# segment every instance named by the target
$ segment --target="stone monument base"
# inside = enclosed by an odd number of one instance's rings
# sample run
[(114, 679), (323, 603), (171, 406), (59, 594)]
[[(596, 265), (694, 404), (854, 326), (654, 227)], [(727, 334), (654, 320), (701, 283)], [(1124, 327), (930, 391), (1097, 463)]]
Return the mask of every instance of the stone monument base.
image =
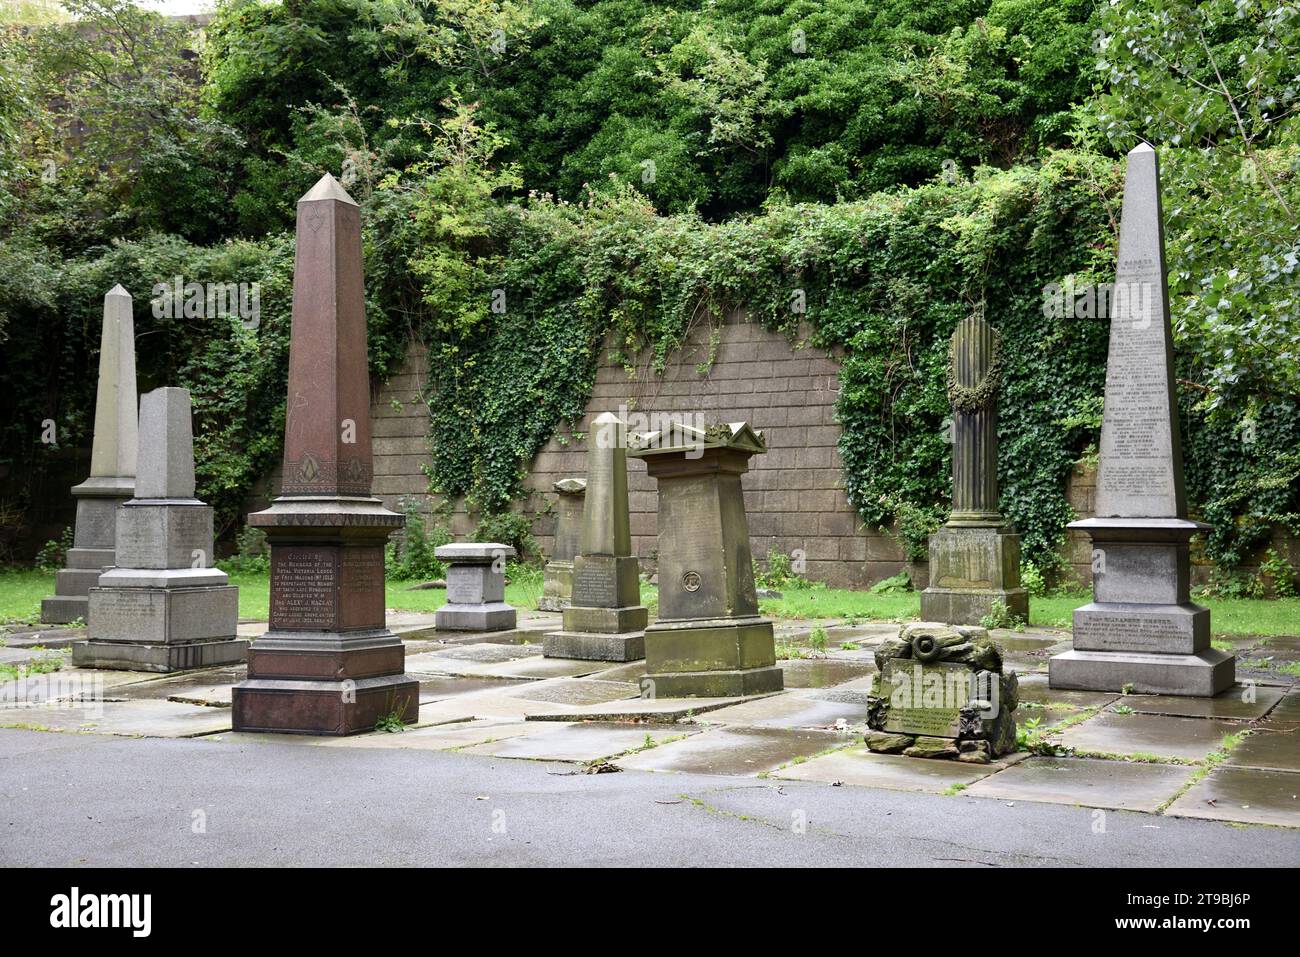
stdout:
[(41, 623), (66, 624), (78, 619), (87, 620), (89, 590), (97, 585), (100, 572), (116, 564), (116, 553), (114, 548), (117, 507), (132, 498), (133, 478), (92, 477), (71, 491), (77, 497), (76, 540), (96, 544), (75, 546), (65, 556), (66, 567), (56, 572), (55, 595), (42, 600)]
[(775, 662), (773, 626), (769, 620), (753, 617), (748, 618), (671, 622), (658, 621), (645, 630), (647, 670), (642, 686), (652, 697), (731, 697), (775, 692), (783, 689), (783, 671)]
[(559, 631), (544, 635), (544, 657), (602, 661), (625, 662), (639, 660), (645, 657), (645, 631), (606, 634), (590, 632)]
[(228, 665), (243, 664), (247, 656), (249, 641), (241, 639), (228, 639), (162, 644), (94, 639), (72, 643), (72, 663), (74, 667), (85, 668), (164, 673)]
[(1145, 653), (1131, 652), (1071, 650), (1055, 656), (1049, 660), (1049, 684), (1052, 689), (1086, 690), (1211, 697), (1225, 691), (1235, 683), (1235, 657), (1230, 653), (1211, 648), (1194, 654)]
[(1025, 589), (997, 590), (973, 590), (932, 587), (923, 590), (921, 597), (921, 617), (928, 621), (967, 625), (980, 625), (985, 617), (993, 614), (995, 602), (1000, 602), (1008, 615), (1028, 622), (1028, 594)]
[(456, 604), (448, 603), (435, 611), (435, 629), (441, 631), (472, 631), (488, 632), (508, 630), (516, 628), (517, 616), (515, 608), (503, 602), (492, 602), (480, 604)]
[(570, 606), (572, 593), (573, 563), (569, 561), (551, 561), (544, 566), (543, 595), (538, 599), (537, 606), (540, 611), (562, 611)]
[(1019, 586), (1020, 536), (999, 521), (994, 525), (964, 525), (955, 519), (929, 538), (930, 586), (921, 593), (921, 618), (926, 621), (960, 625), (980, 626), (984, 617), (992, 614), (994, 602), (1001, 602), (1008, 615), (1028, 621), (1029, 603), (1027, 591)]

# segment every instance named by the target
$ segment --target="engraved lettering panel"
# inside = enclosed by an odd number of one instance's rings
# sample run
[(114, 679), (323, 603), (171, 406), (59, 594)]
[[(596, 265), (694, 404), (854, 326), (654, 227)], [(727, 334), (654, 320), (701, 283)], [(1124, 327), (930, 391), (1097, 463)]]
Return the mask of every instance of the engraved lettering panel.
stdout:
[(88, 617), (88, 636), (95, 639), (144, 641), (158, 643), (166, 640), (165, 597), (162, 592), (142, 589), (93, 589), (90, 594)]
[(1187, 654), (1196, 652), (1192, 618), (1161, 615), (1130, 614), (1084, 610), (1076, 614), (1073, 632), (1073, 646), (1079, 650), (1102, 651), (1124, 651)]
[(340, 567), (340, 583), (339, 628), (383, 628), (385, 623), (385, 585), (382, 547), (377, 546), (354, 546), (343, 549)]
[(617, 607), (617, 586), (616, 565), (612, 562), (584, 560), (575, 565), (573, 584), (572, 602), (575, 606), (605, 608)]
[(956, 738), (959, 731), (960, 709), (969, 703), (972, 671), (963, 665), (941, 663), (923, 664), (911, 659), (889, 659), (881, 676), (878, 693), (890, 703), (884, 730), (897, 733)]
[(331, 629), (336, 627), (337, 611), (338, 550), (325, 547), (291, 546), (275, 546), (272, 550), (272, 579), (270, 611), (272, 629)]

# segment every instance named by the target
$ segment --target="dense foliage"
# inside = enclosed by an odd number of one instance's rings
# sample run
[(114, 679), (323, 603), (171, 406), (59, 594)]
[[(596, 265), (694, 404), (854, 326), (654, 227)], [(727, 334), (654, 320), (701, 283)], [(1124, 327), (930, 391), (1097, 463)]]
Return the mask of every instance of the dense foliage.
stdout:
[[(842, 352), (839, 406), (846, 490), (866, 522), (898, 525), (908, 547), (921, 546), (948, 496), (946, 341), (958, 320), (980, 309), (1002, 330), (1006, 365), (1000, 431), (1003, 508), (1023, 531), (1026, 557), (1048, 569), (1072, 513), (1063, 492), (1070, 467), (1093, 451), (1100, 422), (1107, 319), (1045, 310), (1044, 289), (1071, 281), (1080, 291), (1112, 279), (1123, 153), (1141, 138), (1161, 147), (1188, 483), (1195, 510), (1214, 525), (1206, 549), (1225, 568), (1244, 562), (1279, 521), (1300, 530), (1300, 322), (1296, 315), (1299, 13), (1295, 4), (1184, 0), (728, 1), (418, 0), (223, 0), (202, 50), (202, 84), (190, 79), (184, 33), (117, 0), (73, 0), (73, 10), (121, 41), (97, 45), (63, 27), (4, 37), (0, 70), (0, 386), (17, 406), (0, 431), (0, 454), (17, 475), (39, 475), (52, 450), (32, 441), (41, 421), (55, 418), (63, 446), (87, 441), (101, 294), (117, 281), (136, 294), (141, 386), (184, 384), (195, 393), (200, 487), (233, 535), (248, 488), (274, 464), (282, 421), (294, 201), (325, 170), (338, 174), (363, 207), (372, 371), (383, 376), (415, 334), (430, 346), (431, 489), (467, 499), (486, 532), (529, 548), (527, 526), (508, 512), (534, 453), (583, 413), (608, 335), (619, 358), (648, 354), (657, 372), (694, 327), (736, 307), (775, 331), (810, 327), (814, 343)], [(261, 283), (261, 321), (158, 319), (148, 305), (149, 289), (173, 277)], [(85, 114), (95, 116), (68, 150), (64, 130)]]

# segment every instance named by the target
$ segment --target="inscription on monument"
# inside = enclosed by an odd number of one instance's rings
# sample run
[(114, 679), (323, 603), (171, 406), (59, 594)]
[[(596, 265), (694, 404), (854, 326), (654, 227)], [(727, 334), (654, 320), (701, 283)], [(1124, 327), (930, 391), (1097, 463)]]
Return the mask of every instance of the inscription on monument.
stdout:
[(337, 572), (335, 563), (337, 552), (331, 549), (293, 546), (283, 546), (273, 550), (270, 614), (272, 629), (306, 629), (335, 627), (337, 604), (335, 585)]
[(581, 607), (617, 607), (617, 587), (616, 566), (614, 562), (594, 561), (582, 561), (574, 573), (572, 604)]
[(952, 738), (957, 738), (959, 730), (960, 709), (968, 704), (971, 696), (971, 670), (964, 665), (944, 663), (922, 664), (913, 659), (888, 659), (878, 681), (878, 694), (889, 702), (885, 731), (897, 733)]
[(98, 589), (95, 595), (93, 627), (97, 636), (112, 640), (161, 641), (165, 639), (165, 620), (158, 612), (164, 596), (158, 591), (142, 589)]

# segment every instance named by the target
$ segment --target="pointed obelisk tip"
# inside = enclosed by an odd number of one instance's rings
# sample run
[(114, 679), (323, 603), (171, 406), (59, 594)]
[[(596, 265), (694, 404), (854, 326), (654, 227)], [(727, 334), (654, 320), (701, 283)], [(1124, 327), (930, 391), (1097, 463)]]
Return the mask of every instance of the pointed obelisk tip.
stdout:
[(1153, 147), (1148, 143), (1144, 142), (1141, 142), (1128, 152), (1129, 157), (1153, 153), (1154, 153)]
[(354, 205), (358, 205), (332, 174), (326, 173), (321, 178), (309, 191), (300, 198), (299, 203), (323, 200), (335, 200)]
[(132, 298), (129, 292), (120, 284), (117, 284), (106, 293), (106, 299), (112, 297), (123, 297), (130, 300)]

